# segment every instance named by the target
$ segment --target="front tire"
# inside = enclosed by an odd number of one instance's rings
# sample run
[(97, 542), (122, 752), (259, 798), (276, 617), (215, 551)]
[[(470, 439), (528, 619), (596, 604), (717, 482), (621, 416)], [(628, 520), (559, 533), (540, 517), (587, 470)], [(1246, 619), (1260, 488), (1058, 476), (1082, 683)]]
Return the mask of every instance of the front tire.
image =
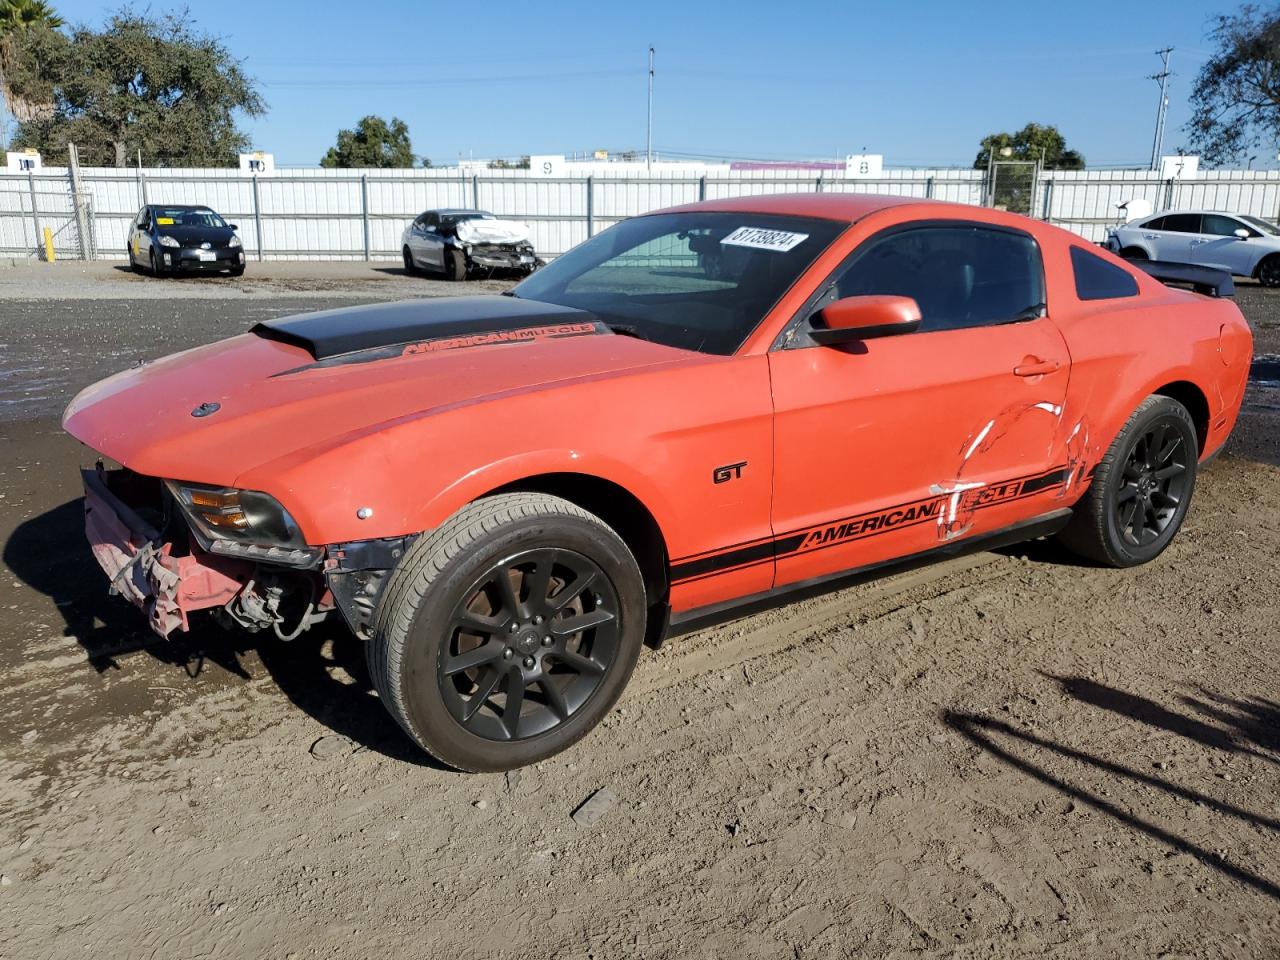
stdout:
[(1265, 287), (1275, 287), (1280, 286), (1280, 255), (1273, 254), (1262, 260), (1258, 267), (1257, 276), (1260, 283)]
[(1150, 259), (1146, 251), (1139, 247), (1125, 247), (1119, 253), (1120, 257), (1127, 260), (1138, 261), (1147, 261)]
[(1192, 418), (1180, 402), (1155, 394), (1145, 399), (1131, 416), (1098, 465), (1091, 484), (1059, 538), (1071, 551), (1110, 567), (1130, 567), (1151, 561), (1169, 545), (1182, 523), (1193, 495), (1197, 470), (1198, 439)]
[(410, 249), (406, 244), (402, 249), (403, 266), (405, 273), (411, 276), (417, 275), (418, 271), (413, 259)]
[(388, 711), (419, 746), (449, 766), (472, 772), (507, 770), (533, 763), (564, 750), (591, 730), (615, 703), (632, 672), (645, 635), (647, 604), (641, 571), (626, 544), (599, 518), (560, 498), (539, 494), (508, 494), (479, 499), (415, 543), (391, 577), (378, 608), (366, 653), (371, 678)]
[(466, 279), (467, 269), (465, 255), (453, 250), (445, 250), (443, 259), (445, 279), (451, 281), (462, 281)]

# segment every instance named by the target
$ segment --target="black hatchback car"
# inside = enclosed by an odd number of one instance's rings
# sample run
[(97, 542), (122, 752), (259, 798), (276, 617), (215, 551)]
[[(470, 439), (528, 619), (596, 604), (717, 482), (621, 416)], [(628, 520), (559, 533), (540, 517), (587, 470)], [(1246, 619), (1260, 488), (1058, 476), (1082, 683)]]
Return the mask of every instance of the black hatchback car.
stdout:
[(183, 272), (229, 272), (233, 277), (243, 274), (245, 267), (244, 251), (235, 224), (229, 224), (209, 207), (196, 205), (168, 205), (150, 204), (141, 209), (131, 226), (127, 251), (130, 265), (135, 272), (147, 270), (156, 275)]

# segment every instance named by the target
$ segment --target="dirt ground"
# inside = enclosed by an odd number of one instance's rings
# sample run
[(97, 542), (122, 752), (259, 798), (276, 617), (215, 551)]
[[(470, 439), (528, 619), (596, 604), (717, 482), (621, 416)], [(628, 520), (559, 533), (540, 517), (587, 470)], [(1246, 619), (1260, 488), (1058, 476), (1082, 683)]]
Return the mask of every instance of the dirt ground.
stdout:
[[(75, 469), (88, 455), (59, 431), (57, 414), (77, 387), (138, 360), (237, 332), (263, 316), (311, 309), (363, 299), (477, 291), (359, 268), (339, 277), (296, 269), (285, 292), (251, 276), (221, 287), (142, 281), (108, 267), (61, 280), (0, 274), (0, 958), (555, 957), (559, 958), (1280, 957), (1280, 383), (1264, 360), (1230, 449), (1202, 474), (1187, 526), (1157, 562), (1125, 573), (1079, 565), (1045, 543), (981, 554), (832, 592), (677, 638), (643, 655), (631, 687), (602, 726), (566, 754), (513, 775), (463, 775), (439, 769), (417, 754), (371, 693), (359, 643), (339, 629), (321, 629), (291, 643), (202, 628), (172, 643), (151, 637), (134, 609), (111, 597), (83, 542)], [(1244, 285), (1239, 294), (1263, 354), (1280, 354), (1280, 293)], [(569, 814), (605, 786), (617, 797), (594, 826), (578, 826)]]

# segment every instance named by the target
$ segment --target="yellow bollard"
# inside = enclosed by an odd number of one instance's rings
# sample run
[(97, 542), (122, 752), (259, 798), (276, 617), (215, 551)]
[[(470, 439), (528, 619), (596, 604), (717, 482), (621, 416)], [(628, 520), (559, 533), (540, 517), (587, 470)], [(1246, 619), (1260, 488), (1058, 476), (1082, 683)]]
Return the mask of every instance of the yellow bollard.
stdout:
[(53, 234), (52, 229), (46, 226), (43, 230), (44, 237), (45, 253), (46, 261), (50, 263), (54, 262), (56, 258), (54, 249)]

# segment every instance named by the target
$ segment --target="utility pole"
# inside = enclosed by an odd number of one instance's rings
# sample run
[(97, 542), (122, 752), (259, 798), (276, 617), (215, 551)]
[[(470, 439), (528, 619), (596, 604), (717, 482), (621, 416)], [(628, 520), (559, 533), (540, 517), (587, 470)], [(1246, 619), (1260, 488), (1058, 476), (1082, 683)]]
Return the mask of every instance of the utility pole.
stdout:
[(649, 56), (648, 77), (648, 99), (646, 153), (646, 168), (651, 169), (653, 157), (652, 150), (653, 93), (654, 75), (654, 58), (655, 52), (654, 47), (650, 46), (648, 52)]
[(1169, 60), (1173, 47), (1169, 47), (1154, 52), (1162, 58), (1162, 70), (1159, 74), (1150, 75), (1150, 79), (1157, 81), (1160, 86), (1160, 92), (1151, 162), (1151, 170), (1159, 170), (1159, 162), (1163, 147), (1165, 124), (1168, 103), (1167, 92), (1168, 79), (1171, 75), (1169, 68)]

